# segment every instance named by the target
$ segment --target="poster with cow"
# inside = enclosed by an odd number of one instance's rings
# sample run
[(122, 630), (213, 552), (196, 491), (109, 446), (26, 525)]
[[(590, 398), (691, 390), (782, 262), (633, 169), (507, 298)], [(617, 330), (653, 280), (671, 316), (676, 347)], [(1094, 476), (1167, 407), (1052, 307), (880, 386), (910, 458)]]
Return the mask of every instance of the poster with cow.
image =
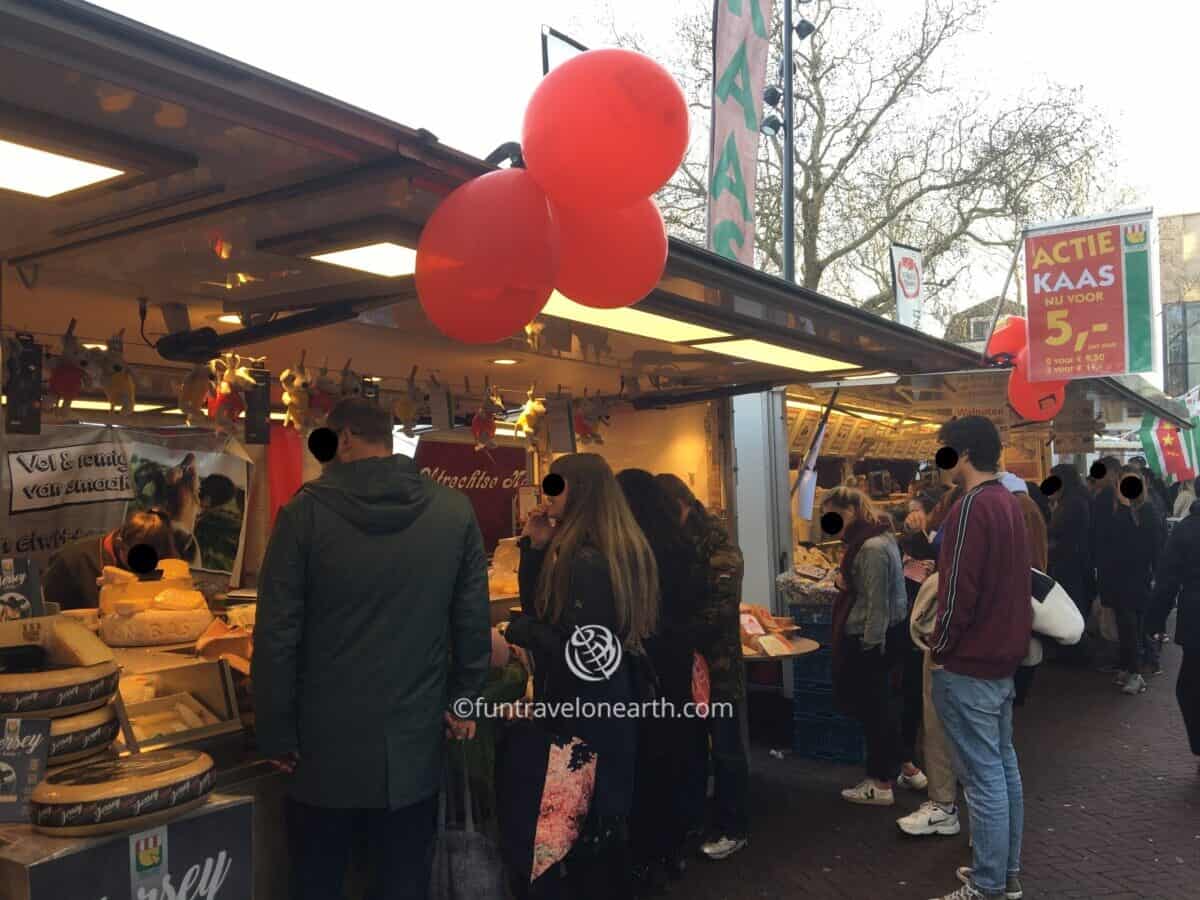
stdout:
[(38, 436), (8, 435), (6, 465), (2, 466), (3, 499), (0, 503), (0, 556), (30, 557), (41, 569), (64, 544), (86, 537), (101, 537), (119, 525), (133, 510), (158, 508), (167, 513), (174, 527), (176, 550), (194, 569), (236, 578), (240, 571), (250, 471), (249, 457), (238, 442), (222, 435), (181, 429), (140, 430), (98, 425), (47, 426)]

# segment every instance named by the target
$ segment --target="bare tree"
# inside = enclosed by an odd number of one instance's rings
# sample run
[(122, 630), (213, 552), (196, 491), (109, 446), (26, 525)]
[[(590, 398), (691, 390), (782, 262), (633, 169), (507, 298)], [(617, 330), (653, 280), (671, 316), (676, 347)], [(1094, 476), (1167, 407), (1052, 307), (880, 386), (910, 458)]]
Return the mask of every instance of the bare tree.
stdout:
[[(801, 8), (817, 30), (796, 48), (796, 204), (798, 281), (882, 314), (892, 306), (889, 246), (894, 241), (923, 248), (933, 315), (946, 321), (962, 274), (982, 259), (1011, 255), (1022, 225), (1085, 213), (1109, 184), (1108, 129), (1076, 91), (1045, 84), (1035, 97), (998, 99), (963, 82), (947, 63), (962, 40), (985, 24), (989, 0), (926, 0), (922, 14), (897, 29), (887, 29), (874, 5), (843, 0), (818, 0)], [(693, 113), (693, 145), (685, 163), (658, 200), (673, 235), (704, 243), (711, 87), (711, 0), (694, 0), (676, 22), (677, 41), (664, 61), (685, 87)], [(761, 140), (758, 160), (756, 245), (761, 268), (782, 271), (781, 203), (782, 135)], [(777, 0), (767, 83), (778, 73), (782, 44)], [(608, 25), (618, 44), (642, 49), (642, 41), (613, 27)]]

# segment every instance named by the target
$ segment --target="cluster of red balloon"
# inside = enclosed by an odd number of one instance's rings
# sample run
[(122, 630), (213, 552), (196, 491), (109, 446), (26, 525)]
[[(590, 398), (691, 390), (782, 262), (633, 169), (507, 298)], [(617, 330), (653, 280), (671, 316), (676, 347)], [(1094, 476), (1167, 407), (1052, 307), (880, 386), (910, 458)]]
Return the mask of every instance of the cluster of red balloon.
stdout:
[(668, 249), (665, 225), (652, 196), (673, 176), (687, 150), (689, 127), (687, 102), (680, 87), (666, 70), (645, 55), (619, 48), (588, 51), (558, 66), (540, 82), (525, 111), (521, 150), (527, 167), (493, 171), (461, 186), (444, 199), (425, 224), (417, 251), (416, 282), (419, 299), (428, 317), (446, 335), (467, 343), (495, 343), (518, 332), (542, 310), (555, 288), (578, 303), (599, 308), (616, 308), (636, 303), (653, 290), (665, 267)]
[(1028, 421), (1048, 421), (1062, 410), (1065, 400), (1066, 381), (1031, 382), (1028, 377), (1027, 323), (1025, 317), (1011, 316), (999, 323), (987, 345), (986, 354), (989, 359), (996, 362), (1010, 362), (1012, 366), (1008, 390), (1009, 403), (1018, 414)]

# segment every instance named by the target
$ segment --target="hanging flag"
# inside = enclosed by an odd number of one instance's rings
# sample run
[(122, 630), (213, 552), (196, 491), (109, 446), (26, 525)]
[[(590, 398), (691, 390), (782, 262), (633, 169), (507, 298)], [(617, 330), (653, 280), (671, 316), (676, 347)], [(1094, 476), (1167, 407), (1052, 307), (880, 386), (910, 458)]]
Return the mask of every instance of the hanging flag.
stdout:
[(708, 244), (717, 254), (754, 266), (754, 208), (757, 156), (768, 43), (768, 29), (772, 19), (772, 0), (728, 0), (714, 3), (713, 34), (713, 90), (710, 155), (708, 179)]
[(924, 272), (923, 255), (921, 250), (894, 242), (891, 246), (891, 260), (893, 291), (897, 307), (897, 322), (911, 328), (919, 328), (924, 296)]
[(1139, 433), (1147, 461), (1151, 469), (1161, 478), (1169, 482), (1192, 479), (1196, 477), (1196, 462), (1194, 438), (1187, 437), (1175, 424), (1147, 414), (1143, 419), (1142, 426)]

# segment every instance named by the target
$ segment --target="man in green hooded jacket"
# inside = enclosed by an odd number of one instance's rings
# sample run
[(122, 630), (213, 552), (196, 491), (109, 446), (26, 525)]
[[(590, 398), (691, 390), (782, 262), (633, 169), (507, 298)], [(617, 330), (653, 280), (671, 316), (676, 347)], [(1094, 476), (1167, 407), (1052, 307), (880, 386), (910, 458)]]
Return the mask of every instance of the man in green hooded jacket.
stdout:
[(336, 434), (336, 457), (318, 480), (306, 484), (278, 514), (261, 572), (252, 675), (259, 749), (288, 774), (293, 898), (340, 898), (355, 831), (365, 830), (373, 853), (371, 895), (426, 900), (446, 729), (458, 738), (472, 737), (475, 723), (449, 714), (477, 698), (486, 681), (491, 649), (486, 557), (475, 514), (466, 496), (424, 477), (409, 458), (392, 454), (392, 415), (367, 401), (356, 399), (341, 402), (328, 417), (330, 451)]

